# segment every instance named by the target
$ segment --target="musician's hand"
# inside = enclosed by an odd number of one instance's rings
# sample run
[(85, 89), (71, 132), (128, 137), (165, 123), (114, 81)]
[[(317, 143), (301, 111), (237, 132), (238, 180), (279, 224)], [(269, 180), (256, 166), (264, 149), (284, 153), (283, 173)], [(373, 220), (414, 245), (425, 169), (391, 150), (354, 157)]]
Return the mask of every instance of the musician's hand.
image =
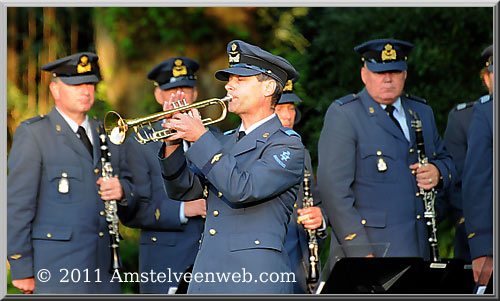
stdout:
[(124, 192), (122, 187), (117, 177), (112, 177), (108, 179), (103, 179), (105, 178), (100, 177), (96, 183), (101, 186), (100, 187), (99, 193), (100, 195), (102, 200), (106, 201), (109, 200), (120, 200), (124, 197)]
[(184, 215), (187, 217), (202, 216), (206, 216), (206, 203), (205, 199), (199, 199), (191, 201), (187, 202), (184, 202)]
[(297, 212), (299, 215), (297, 222), (302, 223), (305, 229), (316, 229), (320, 227), (321, 227), (323, 220), (321, 210), (319, 207), (312, 206), (314, 207), (310, 207), (303, 209), (297, 209)]
[(415, 163), (409, 167), (413, 173), (416, 173), (417, 186), (425, 190), (429, 190), (436, 186), (439, 183), (440, 173), (437, 167), (431, 163), (423, 165), (419, 167), (419, 163)]
[[(472, 261), (472, 267), (473, 271), (474, 281), (477, 282), (481, 280), (481, 282), (487, 282), (485, 283), (477, 283), (480, 285), (487, 285), (487, 283), (491, 275), (493, 267), (492, 265), (493, 261), (491, 260), (487, 261), (487, 256), (483, 256), (473, 259)], [(480, 278), (483, 278), (479, 280), (479, 276), (480, 276), (482, 271), (487, 274)]]
[(12, 285), (20, 290), (22, 293), (27, 294), (32, 294), (33, 291), (35, 287), (35, 282), (34, 277), (31, 277), (29, 278), (20, 279), (16, 280), (12, 280)]
[(201, 116), (197, 109), (193, 109), (188, 113), (177, 113), (172, 116), (173, 117), (167, 120), (164, 126), (167, 128), (172, 129), (177, 132), (165, 140), (169, 141), (173, 141), (178, 139), (182, 139), (186, 141), (194, 142), (200, 138), (207, 130), (203, 124), (201, 118)]

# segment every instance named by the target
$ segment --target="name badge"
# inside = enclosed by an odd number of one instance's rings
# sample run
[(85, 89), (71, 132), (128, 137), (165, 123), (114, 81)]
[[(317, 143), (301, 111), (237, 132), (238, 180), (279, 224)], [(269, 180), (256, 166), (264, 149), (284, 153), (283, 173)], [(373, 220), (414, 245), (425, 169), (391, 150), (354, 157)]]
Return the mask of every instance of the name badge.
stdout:
[(58, 190), (60, 193), (65, 194), (69, 192), (69, 181), (67, 177), (67, 173), (63, 172), (59, 181)]
[(387, 165), (385, 161), (384, 161), (382, 157), (379, 157), (378, 160), (377, 167), (379, 172), (385, 172), (387, 169)]

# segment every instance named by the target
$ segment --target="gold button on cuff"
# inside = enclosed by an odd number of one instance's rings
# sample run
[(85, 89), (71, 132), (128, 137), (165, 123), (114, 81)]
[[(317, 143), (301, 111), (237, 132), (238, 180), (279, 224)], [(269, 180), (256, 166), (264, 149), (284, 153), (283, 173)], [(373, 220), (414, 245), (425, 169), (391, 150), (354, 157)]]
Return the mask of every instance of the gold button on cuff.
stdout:
[(421, 219), (421, 215), (417, 215), (416, 217), (418, 221), (419, 220)]
[(215, 217), (219, 215), (219, 212), (216, 210), (213, 211), (213, 216), (215, 216)]
[(382, 152), (379, 150), (378, 149), (376, 153), (378, 156), (382, 155)]
[(254, 242), (256, 245), (260, 245), (260, 241), (259, 240), (255, 240)]
[(104, 233), (103, 232), (99, 232), (98, 236), (99, 234), (99, 237), (103, 237), (104, 235)]
[(210, 229), (209, 232), (210, 235), (214, 236), (216, 234), (216, 230), (214, 229)]
[(99, 214), (102, 216), (104, 216), (105, 212), (104, 211), (100, 211)]
[(47, 233), (46, 236), (47, 238), (51, 238), (52, 236), (52, 234), (51, 233)]
[(156, 243), (157, 239), (156, 237), (152, 237), (151, 239), (154, 243), (155, 241)]
[(94, 169), (94, 173), (97, 174), (99, 173), (99, 169), (95, 168), (97, 169)]
[(364, 219), (362, 219), (361, 222), (361, 224), (365, 225), (366, 224), (366, 220)]

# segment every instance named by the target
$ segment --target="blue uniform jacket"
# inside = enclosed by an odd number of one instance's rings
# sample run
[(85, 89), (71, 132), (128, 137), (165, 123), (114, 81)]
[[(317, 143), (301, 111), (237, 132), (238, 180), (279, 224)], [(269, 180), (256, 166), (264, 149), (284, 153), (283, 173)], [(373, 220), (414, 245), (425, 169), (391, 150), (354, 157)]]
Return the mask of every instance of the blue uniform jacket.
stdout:
[[(160, 165), (158, 161), (157, 155), (162, 143), (158, 142), (153, 142), (142, 145), (131, 137), (125, 141), (127, 152), (128, 162), (140, 199), (137, 206), (129, 209), (121, 219), (126, 226), (142, 229), (140, 238), (139, 261), (139, 271), (148, 273), (152, 270), (157, 273), (162, 272), (167, 274), (176, 272), (178, 276), (185, 271), (188, 266), (194, 263), (203, 230), (204, 220), (201, 216), (188, 218), (187, 224), (181, 224), (179, 211), (181, 202), (168, 197), (163, 182)], [(169, 287), (178, 287), (177, 277), (170, 277), (164, 282), (140, 282), (141, 293), (168, 293)], [(221, 133), (215, 128), (210, 128), (215, 133)], [(158, 123), (155, 129), (161, 129)]]
[[(424, 211), (422, 198), (415, 195), (418, 191), (415, 177), (408, 166), (417, 162), (415, 132), (410, 123), (413, 118), (409, 113), (416, 111), (422, 121), (425, 150), (430, 162), (438, 168), (442, 177), (440, 186), (447, 188), (450, 184), (454, 170), (452, 160), (437, 132), (431, 108), (423, 100), (401, 95), (401, 99), (410, 131), (411, 143), (407, 141), (403, 134), (377, 102), (376, 103), (364, 88), (360, 94), (347, 96), (332, 103), (327, 112), (319, 142), (319, 154), (318, 183), (323, 204), (331, 224), (347, 256), (365, 256), (369, 254), (383, 256), (387, 247), (386, 257), (404, 256), (429, 258), (429, 247), (427, 231), (423, 216)], [(331, 256), (335, 256), (335, 250), (331, 251)]]
[[(97, 193), (99, 188), (96, 182), (101, 175), (100, 157), (101, 153), (97, 130), (98, 126), (97, 121), (89, 118), (89, 124), (93, 134), (93, 159), (55, 107), (48, 115), (35, 117), (21, 123), (15, 132), (8, 162), (9, 171), (8, 180), (8, 236), (7, 253), (13, 279), (35, 277), (35, 293), (120, 293), (120, 282), (110, 282), (111, 275), (109, 271), (111, 264), (110, 240), (104, 213), (104, 202)], [(113, 173), (119, 176), (127, 201), (133, 203), (136, 197), (126, 162), (126, 155), (123, 149), (108, 142)], [(63, 173), (66, 173), (69, 183), (69, 192), (60, 193), (59, 184)], [(37, 274), (40, 269), (47, 269), (51, 274), (51, 281), (43, 282), (39, 281)], [(66, 269), (68, 273), (59, 270)]]
[(462, 205), (462, 178), (466, 153), (467, 153), (467, 132), (472, 116), (474, 102), (458, 104), (449, 112), (447, 126), (444, 135), (444, 142), (453, 159), (457, 174), (452, 184), (447, 190), (439, 194), (439, 208), (438, 212), (441, 219), (449, 215), (455, 227), (454, 250), (454, 257), (470, 262), (470, 253), (466, 235)]
[(493, 242), (493, 223), (492, 219), (493, 205), (493, 188), (492, 184), (493, 172), (493, 104), (492, 95), (488, 99), (484, 99), (475, 105), (468, 133), (468, 146), (463, 175), (463, 208), (465, 219), (465, 227), (468, 235), (471, 258), (473, 259), (490, 254), (492, 254)]
[[(194, 280), (197, 274), (204, 276), (190, 282), (188, 293), (214, 293), (218, 294), (239, 293), (292, 293), (292, 281), (289, 259), (284, 247), (286, 229), (303, 175), (304, 159), (304, 148), (298, 135), (290, 129), (282, 127), (279, 118), (275, 117), (260, 126), (236, 143), (236, 131), (217, 139), (210, 131), (204, 134), (184, 153), (180, 147), (167, 158), (161, 161), (167, 189), (170, 196), (177, 199), (187, 201), (199, 198), (203, 195), (204, 181), (209, 190), (207, 200), (207, 215), (201, 246), (194, 264), (193, 275)], [(269, 281), (270, 274), (281, 277), (290, 278), (283, 281)], [(234, 277), (227, 280), (216, 278), (222, 274)]]

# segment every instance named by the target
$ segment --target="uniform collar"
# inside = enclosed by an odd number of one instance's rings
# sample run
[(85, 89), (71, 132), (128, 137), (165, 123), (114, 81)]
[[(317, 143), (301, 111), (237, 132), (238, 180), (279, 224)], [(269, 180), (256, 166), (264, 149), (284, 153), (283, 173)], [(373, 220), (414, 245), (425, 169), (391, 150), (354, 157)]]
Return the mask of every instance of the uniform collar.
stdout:
[(274, 113), (269, 116), (255, 123), (247, 129), (245, 130), (243, 124), (241, 124), (239, 129), (238, 132), (243, 131), (245, 131), (246, 136), (247, 135), (250, 134), (250, 133), (261, 125), (275, 117), (277, 115)]
[(80, 126), (84, 128), (86, 133), (89, 138), (90, 142), (93, 144), (93, 139), (92, 131), (90, 131), (88, 114), (85, 118), (85, 119), (81, 125), (77, 125), (79, 124), (77, 123), (67, 115), (60, 110), (56, 105), (55, 107), (59, 114), (60, 114), (70, 127), (73, 132), (76, 133), (79, 127)]

